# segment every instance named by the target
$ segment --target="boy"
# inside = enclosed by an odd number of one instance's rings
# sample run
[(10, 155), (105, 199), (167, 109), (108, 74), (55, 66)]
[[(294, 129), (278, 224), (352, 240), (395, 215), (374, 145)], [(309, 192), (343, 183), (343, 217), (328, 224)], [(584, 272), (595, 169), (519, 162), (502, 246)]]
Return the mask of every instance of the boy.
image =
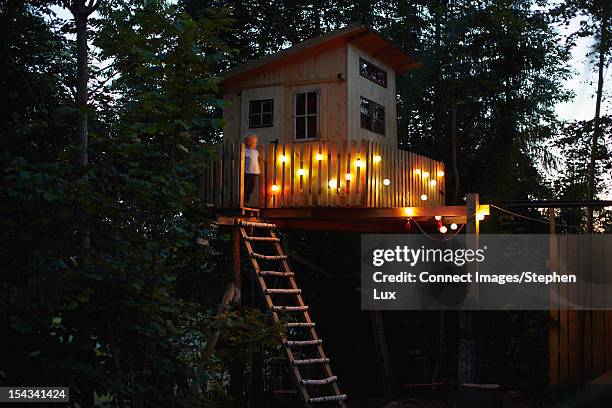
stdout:
[(251, 195), (255, 188), (258, 182), (260, 171), (257, 146), (258, 138), (256, 134), (249, 131), (245, 136), (245, 178), (244, 182), (245, 190), (244, 202), (247, 206)]

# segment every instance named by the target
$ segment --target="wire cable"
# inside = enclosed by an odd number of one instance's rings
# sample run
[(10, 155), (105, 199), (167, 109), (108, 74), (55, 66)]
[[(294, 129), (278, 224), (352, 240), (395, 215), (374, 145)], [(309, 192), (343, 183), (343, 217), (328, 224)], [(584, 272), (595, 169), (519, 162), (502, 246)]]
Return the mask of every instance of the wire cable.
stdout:
[[(516, 213), (493, 204), (490, 204), (490, 206), (497, 209), (501, 211), (517, 217), (533, 221), (545, 224), (550, 225), (550, 222), (535, 218)], [(558, 223), (554, 223), (555, 226), (570, 228), (580, 229), (580, 227), (566, 224)]]

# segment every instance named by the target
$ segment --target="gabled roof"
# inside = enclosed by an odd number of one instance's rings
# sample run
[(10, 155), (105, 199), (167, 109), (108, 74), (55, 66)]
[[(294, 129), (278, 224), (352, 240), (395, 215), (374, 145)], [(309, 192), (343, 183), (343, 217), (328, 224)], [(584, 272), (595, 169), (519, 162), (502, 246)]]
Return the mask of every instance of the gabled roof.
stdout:
[(369, 53), (374, 57), (392, 67), (399, 74), (411, 69), (416, 68), (420, 65), (412, 55), (387, 39), (375, 30), (360, 23), (354, 23), (343, 28), (306, 40), (295, 45), (259, 59), (241, 65), (225, 73), (220, 77), (224, 80), (241, 76), (254, 70), (258, 70), (278, 62), (282, 59), (290, 57), (298, 58), (302, 54), (315, 51), (316, 49), (336, 44), (349, 43)]

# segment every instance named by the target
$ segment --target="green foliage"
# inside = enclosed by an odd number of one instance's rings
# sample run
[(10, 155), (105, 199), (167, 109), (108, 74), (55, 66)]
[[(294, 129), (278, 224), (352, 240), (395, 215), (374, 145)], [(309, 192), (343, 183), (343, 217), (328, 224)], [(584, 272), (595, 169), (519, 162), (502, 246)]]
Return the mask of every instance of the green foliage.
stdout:
[[(82, 406), (114, 406), (147, 407), (186, 407), (200, 404), (191, 384), (193, 371), (212, 324), (207, 308), (221, 300), (224, 270), (214, 260), (223, 241), (209, 225), (209, 215), (200, 208), (198, 180), (202, 159), (208, 155), (208, 143), (218, 137), (220, 106), (214, 68), (224, 48), (216, 35), (228, 24), (223, 14), (212, 12), (194, 21), (176, 5), (150, 1), (104, 3), (92, 34), (96, 49), (92, 63), (96, 85), (89, 119), (90, 137), (90, 163), (85, 170), (73, 164), (74, 154), (72, 44), (61, 33), (72, 26), (56, 19), (44, 4), (31, 6), (16, 1), (2, 11), (3, 32), (2, 87), (11, 107), (1, 113), (2, 151), (0, 156), (2, 184), (0, 191), (2, 282), (0, 286), (0, 318), (3, 322), (0, 357), (0, 382), (8, 384), (70, 385), (73, 397)], [(239, 347), (250, 351), (277, 333), (249, 312), (224, 319), (230, 335), (220, 350), (222, 356)], [(88, 231), (90, 245), (83, 248), (79, 231)], [(208, 237), (209, 246), (197, 245), (197, 238)], [(225, 366), (210, 368), (222, 376)]]

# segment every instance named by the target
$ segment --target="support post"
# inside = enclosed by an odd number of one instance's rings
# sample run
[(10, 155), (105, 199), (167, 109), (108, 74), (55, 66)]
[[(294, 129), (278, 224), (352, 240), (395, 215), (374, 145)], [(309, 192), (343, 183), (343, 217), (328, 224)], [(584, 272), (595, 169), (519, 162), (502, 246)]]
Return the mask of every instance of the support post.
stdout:
[[(240, 263), (240, 235), (238, 227), (234, 226), (232, 229), (232, 268), (234, 284), (233, 302), (236, 306), (241, 304), (241, 291), (242, 283)], [(244, 362), (241, 358), (237, 357), (230, 363), (230, 392), (235, 398), (237, 408), (241, 408), (245, 406), (245, 403), (243, 395), (244, 383)]]
[(233, 303), (238, 305), (241, 304), (242, 278), (241, 276), (240, 257), (240, 238), (241, 240), (239, 229), (236, 227), (232, 227), (232, 265), (234, 288), (234, 295), (232, 301)]
[(375, 345), (377, 350), (377, 360), (381, 377), (383, 394), (386, 399), (392, 398), (394, 383), (393, 373), (385, 335), (384, 324), (381, 311), (379, 310), (371, 310), (370, 316), (371, 316), (372, 329), (374, 336)]
[[(459, 341), (458, 364), (458, 385), (466, 383), (475, 383), (477, 380), (477, 368), (476, 331), (477, 311), (473, 310), (463, 310), (459, 312)], [(479, 204), (479, 195), (476, 193), (468, 193), (466, 199), (466, 229), (467, 247), (476, 249), (479, 245), (478, 235), (479, 233), (479, 222), (477, 215)], [(478, 305), (478, 290), (477, 285), (471, 284), (469, 288), (468, 297), (465, 301)], [(468, 263), (467, 265), (468, 271), (473, 275), (475, 271), (475, 265)]]

